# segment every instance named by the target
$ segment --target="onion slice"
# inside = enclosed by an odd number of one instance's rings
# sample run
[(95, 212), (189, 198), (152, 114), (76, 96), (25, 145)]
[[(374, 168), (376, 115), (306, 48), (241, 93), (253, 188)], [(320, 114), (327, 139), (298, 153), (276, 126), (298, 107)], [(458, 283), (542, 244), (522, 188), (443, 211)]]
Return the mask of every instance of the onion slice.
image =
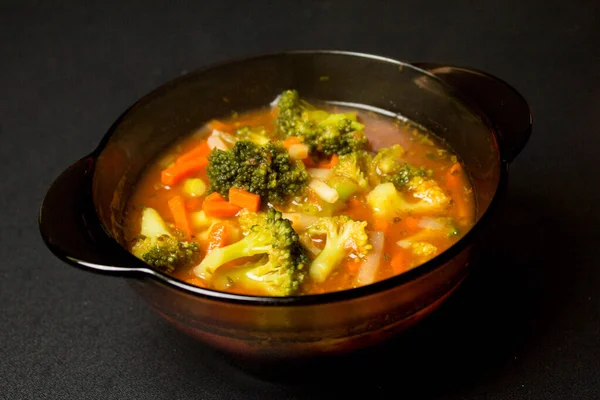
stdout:
[(283, 218), (290, 220), (294, 229), (297, 231), (302, 231), (306, 230), (309, 226), (317, 220), (316, 216), (306, 214), (298, 213), (282, 213)]
[(406, 240), (404, 239), (396, 242), (396, 244), (402, 248), (406, 249), (410, 248), (412, 244), (410, 240)]
[(335, 203), (339, 199), (339, 195), (337, 191), (321, 181), (316, 179), (312, 179), (308, 184), (309, 188), (313, 190), (320, 198), (329, 203)]
[(307, 158), (309, 154), (309, 149), (308, 145), (304, 144), (294, 144), (289, 147), (288, 152), (291, 158), (298, 160), (301, 160)]
[(328, 179), (332, 172), (332, 170), (331, 169), (323, 168), (308, 168), (307, 171), (309, 175), (313, 178), (319, 179), (320, 180), (324, 180)]
[(424, 217), (419, 220), (418, 225), (421, 228), (435, 230), (439, 230), (444, 228), (445, 224), (442, 222), (437, 218), (428, 217)]
[(280, 99), (281, 95), (277, 95), (273, 101), (269, 104), (271, 107), (275, 107), (277, 106)]
[(213, 135), (209, 136), (207, 140), (207, 143), (210, 149), (212, 150), (216, 148), (217, 149), (227, 151), (228, 147), (223, 141), (220, 137), (213, 134)]
[(366, 285), (374, 282), (383, 253), (384, 243), (384, 233), (379, 231), (370, 231), (368, 233), (370, 242), (373, 247), (367, 255), (361, 266), (356, 279), (356, 284), (359, 286)]

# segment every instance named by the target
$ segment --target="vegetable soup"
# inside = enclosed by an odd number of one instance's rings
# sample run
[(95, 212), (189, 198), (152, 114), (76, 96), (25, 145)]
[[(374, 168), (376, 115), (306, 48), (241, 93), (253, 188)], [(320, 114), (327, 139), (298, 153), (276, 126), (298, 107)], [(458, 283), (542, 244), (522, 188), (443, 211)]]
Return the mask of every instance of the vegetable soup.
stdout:
[(166, 150), (146, 168), (135, 187), (127, 208), (124, 230), (130, 251), (145, 262), (191, 284), (221, 291), (264, 296), (291, 296), (337, 291), (369, 284), (410, 270), (441, 253), (462, 237), (473, 226), (475, 206), (468, 175), (455, 155), (433, 134), (411, 122), (360, 109), (306, 102), (294, 89), (280, 94), (271, 106), (207, 123)]

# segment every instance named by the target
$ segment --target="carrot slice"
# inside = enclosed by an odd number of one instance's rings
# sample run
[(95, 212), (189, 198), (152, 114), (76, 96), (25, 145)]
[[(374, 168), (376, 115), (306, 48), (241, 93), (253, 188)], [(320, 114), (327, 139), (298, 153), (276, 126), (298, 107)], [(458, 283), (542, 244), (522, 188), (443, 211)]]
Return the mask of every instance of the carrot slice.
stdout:
[(353, 197), (348, 200), (348, 208), (353, 209), (359, 209), (364, 207), (363, 203), (361, 201), (354, 197)]
[(220, 218), (228, 217), (232, 217), (236, 215), (242, 208), (225, 201), (221, 202), (214, 201), (210, 202), (205, 201), (202, 208), (206, 215), (212, 217), (222, 217)]
[(200, 171), (208, 165), (208, 161), (207, 157), (201, 157), (179, 163), (178, 163), (162, 171), (161, 176), (161, 181), (164, 185), (171, 186), (175, 185), (181, 180), (190, 176)]
[(175, 226), (185, 234), (187, 240), (191, 239), (191, 233), (192, 233), (188, 216), (183, 197), (179, 195), (177, 195), (168, 200), (168, 206), (173, 216), (175, 222)]
[(241, 189), (235, 188), (230, 188), (229, 193), (229, 202), (234, 205), (238, 206), (242, 208), (246, 208), (250, 211), (255, 212), (260, 209), (260, 202), (261, 200), (259, 195)]
[(204, 142), (181, 155), (176, 159), (176, 163), (180, 163), (191, 160), (201, 157), (206, 156), (212, 151), (205, 140)]
[(232, 204), (228, 202), (218, 193), (214, 192), (207, 196), (202, 205), (202, 209), (207, 216), (216, 217), (232, 217), (236, 215), (241, 209), (241, 207)]
[(203, 202), (201, 198), (199, 197), (192, 197), (194, 198), (187, 199), (185, 202), (186, 209), (190, 211), (194, 211), (200, 208)]
[(299, 137), (293, 136), (286, 139), (282, 142), (284, 147), (287, 149), (288, 149), (293, 145), (297, 144), (301, 144), (302, 142)]
[(406, 256), (401, 251), (396, 253), (395, 253), (391, 260), (391, 266), (394, 274), (399, 274), (408, 270), (408, 265)]
[(373, 230), (382, 232), (387, 233), (388, 227), (389, 229), (389, 224), (387, 221), (379, 219), (376, 219), (373, 224)]
[(331, 168), (335, 167), (338, 163), (339, 162), (339, 158), (338, 156), (334, 154), (328, 161), (323, 161), (318, 164), (318, 167), (321, 168)]
[(205, 198), (205, 202), (217, 201), (221, 201), (225, 202), (226, 201), (224, 197), (219, 193), (218, 192), (214, 192), (210, 194)]
[(207, 250), (207, 254), (216, 248), (225, 247), (228, 243), (228, 237), (229, 233), (227, 224), (223, 223), (224, 222), (220, 222), (213, 225), (209, 234), (209, 240)]
[(354, 274), (355, 274), (359, 271), (361, 264), (361, 263), (357, 258), (356, 260), (352, 260), (347, 262), (346, 265), (346, 267), (349, 273)]
[(415, 217), (409, 217), (411, 216), (404, 218), (403, 220), (405, 224), (407, 229), (411, 230), (415, 230), (419, 228), (419, 219)]

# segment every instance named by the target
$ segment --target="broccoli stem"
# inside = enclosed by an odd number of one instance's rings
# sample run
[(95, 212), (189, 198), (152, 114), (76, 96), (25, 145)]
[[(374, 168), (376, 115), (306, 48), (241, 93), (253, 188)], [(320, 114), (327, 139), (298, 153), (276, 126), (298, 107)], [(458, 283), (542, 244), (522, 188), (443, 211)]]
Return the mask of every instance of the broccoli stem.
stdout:
[(340, 250), (341, 243), (336, 240), (327, 240), (324, 248), (314, 260), (311, 265), (309, 272), (311, 279), (320, 283), (324, 282), (334, 268), (342, 262), (346, 256), (346, 252)]
[(213, 249), (203, 260), (199, 265), (194, 268), (194, 273), (199, 276), (205, 278), (207, 274), (210, 275), (220, 266), (226, 263), (242, 257), (248, 257), (265, 253), (272, 249), (272, 245), (257, 245), (255, 235), (248, 235), (243, 239), (230, 245), (220, 248)]

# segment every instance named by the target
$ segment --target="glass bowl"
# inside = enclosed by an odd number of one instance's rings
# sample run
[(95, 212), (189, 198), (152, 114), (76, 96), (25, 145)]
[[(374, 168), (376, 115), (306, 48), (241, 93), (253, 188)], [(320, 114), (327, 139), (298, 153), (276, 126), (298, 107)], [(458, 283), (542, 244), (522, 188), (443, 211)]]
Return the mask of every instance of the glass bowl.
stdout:
[[(236, 358), (275, 364), (318, 356), (340, 354), (379, 343), (415, 324), (439, 306), (468, 275), (481, 230), (489, 226), (490, 215), (506, 189), (509, 164), (525, 145), (531, 132), (532, 122), (529, 107), (521, 95), (505, 82), (482, 72), (462, 67), (403, 62), (373, 55), (336, 51), (295, 51), (233, 60), (190, 73), (161, 86), (135, 103), (116, 120), (95, 150), (66, 169), (51, 186), (42, 202), (39, 220), (41, 234), (48, 247), (57, 257), (83, 270), (127, 278), (133, 288), (157, 313), (183, 332), (218, 350)], [(297, 88), (305, 97), (344, 104), (357, 104), (401, 115), (424, 126), (438, 135), (459, 155), (470, 175), (477, 203), (476, 222), (473, 228), (453, 246), (433, 259), (403, 274), (362, 287), (332, 293), (281, 298), (248, 296), (218, 292), (189, 285), (143, 263), (124, 249), (121, 223), (126, 202), (137, 177), (150, 160), (172, 142), (213, 118), (266, 105), (286, 88)]]

